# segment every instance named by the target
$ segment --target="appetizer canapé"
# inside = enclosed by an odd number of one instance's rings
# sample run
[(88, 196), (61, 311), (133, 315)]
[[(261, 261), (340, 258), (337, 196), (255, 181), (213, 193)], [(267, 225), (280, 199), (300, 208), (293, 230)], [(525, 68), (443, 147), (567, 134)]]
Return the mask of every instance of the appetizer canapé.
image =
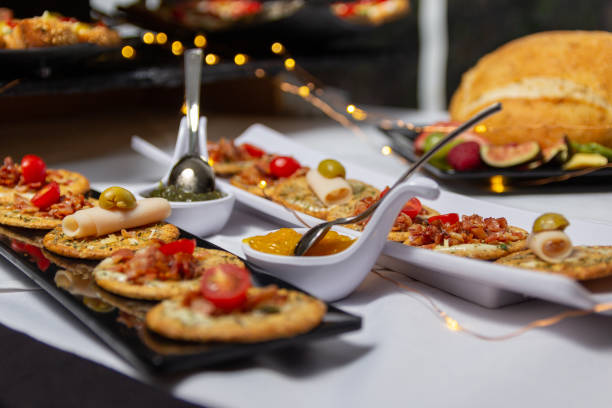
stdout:
[(63, 195), (61, 194), (59, 184), (52, 182), (42, 187), (30, 200), (18, 193), (14, 193), (12, 202), (6, 203), (0, 205), (0, 224), (16, 227), (32, 229), (52, 229), (60, 225), (64, 218), (82, 209), (93, 207), (97, 200), (86, 198), (81, 194), (72, 194), (70, 191)]
[(612, 246), (573, 246), (570, 239), (564, 231), (570, 222), (562, 215), (557, 213), (545, 213), (537, 218), (534, 222), (532, 231), (527, 241), (529, 249), (506, 256), (495, 262), (500, 264), (552, 273), (561, 274), (574, 279), (583, 280), (593, 279), (612, 275)]
[(222, 139), (217, 142), (207, 142), (207, 148), (210, 162), (216, 175), (221, 176), (230, 176), (238, 173), (266, 155), (265, 151), (250, 143), (246, 143), (236, 146), (232, 140)]
[(243, 263), (236, 257), (228, 252), (211, 249), (197, 248), (194, 240), (181, 239), (166, 244), (155, 243), (137, 251), (122, 249), (115, 252), (109, 257), (103, 260), (94, 270), (94, 276), (97, 284), (108, 291), (130, 298), (158, 300), (180, 295), (198, 289), (200, 285), (200, 279), (204, 270), (222, 264), (232, 264), (243, 267)]
[(46, 235), (43, 240), (44, 247), (50, 251), (65, 256), (86, 259), (101, 259), (111, 255), (115, 250), (124, 248), (134, 250), (146, 247), (155, 241), (169, 242), (175, 240), (180, 233), (174, 225), (160, 222), (171, 214), (171, 209), (167, 200), (160, 198), (149, 198), (136, 201), (130, 193), (116, 187), (112, 187), (101, 193), (101, 204), (108, 208), (97, 206), (80, 210), (64, 218), (61, 227), (57, 227)]
[(9, 203), (13, 202), (16, 194), (26, 198), (30, 199), (43, 187), (47, 184), (54, 182), (59, 186), (61, 194), (73, 193), (74, 194), (85, 194), (89, 189), (89, 182), (84, 176), (78, 173), (61, 169), (47, 169), (45, 162), (40, 157), (33, 155), (27, 155), (22, 158), (20, 164), (15, 163), (11, 157), (5, 157), (0, 172), (0, 204)]
[(160, 334), (174, 339), (194, 341), (227, 341), (244, 343), (263, 341), (292, 336), (309, 331), (320, 323), (326, 311), (326, 307), (324, 303), (303, 293), (293, 290), (281, 289), (273, 285), (262, 287), (251, 287), (250, 277), (247, 269), (233, 264), (222, 264), (204, 271), (200, 289), (179, 297), (166, 300), (154, 307), (147, 313), (146, 322), (148, 328)]

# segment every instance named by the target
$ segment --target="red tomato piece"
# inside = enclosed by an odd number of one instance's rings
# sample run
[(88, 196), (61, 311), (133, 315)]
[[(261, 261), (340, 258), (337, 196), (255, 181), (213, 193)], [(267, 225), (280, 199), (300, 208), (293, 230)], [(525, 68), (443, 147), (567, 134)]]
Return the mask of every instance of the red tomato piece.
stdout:
[(288, 156), (275, 156), (270, 163), (270, 171), (273, 176), (278, 177), (289, 177), (299, 169), (302, 167), (299, 162), (293, 158)]
[(389, 186), (386, 186), (380, 194), (380, 198), (382, 198), (387, 194), (390, 189)]
[(60, 198), (60, 190), (59, 185), (55, 182), (51, 182), (38, 191), (35, 195), (31, 200), (32, 204), (42, 210), (47, 208), (53, 204), (59, 202)]
[(246, 151), (250, 156), (258, 158), (262, 157), (265, 153), (264, 150), (263, 150), (256, 146), (248, 143), (245, 143), (242, 145)]
[(194, 239), (189, 239), (183, 238), (163, 245), (158, 248), (163, 254), (168, 255), (172, 255), (178, 253), (187, 253), (191, 254), (195, 251), (196, 243)]
[(42, 159), (36, 155), (28, 154), (23, 157), (21, 163), (21, 168), (23, 177), (25, 182), (28, 183), (44, 182), (46, 177), (46, 165)]
[(431, 223), (437, 220), (444, 224), (454, 224), (459, 222), (459, 215), (456, 213), (447, 213), (449, 214), (444, 214), (433, 216), (428, 218), (428, 222)]
[(251, 284), (250, 275), (247, 269), (233, 264), (221, 264), (205, 270), (202, 276), (201, 289), (202, 295), (216, 307), (225, 310), (232, 310), (240, 307), (247, 301), (247, 291)]
[(401, 211), (403, 213), (407, 215), (412, 219), (414, 219), (420, 212), (422, 208), (422, 205), (418, 198), (414, 197), (407, 202)]

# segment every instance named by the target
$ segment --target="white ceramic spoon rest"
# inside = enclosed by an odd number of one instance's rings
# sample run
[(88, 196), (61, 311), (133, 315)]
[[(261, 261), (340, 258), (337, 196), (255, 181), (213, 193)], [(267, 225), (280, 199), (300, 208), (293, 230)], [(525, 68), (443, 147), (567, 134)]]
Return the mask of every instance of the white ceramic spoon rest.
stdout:
[[(439, 196), (439, 190), (436, 183), (427, 179), (408, 181), (398, 186), (387, 195), (361, 233), (343, 228), (332, 228), (340, 233), (358, 238), (349, 248), (337, 254), (326, 256), (283, 256), (264, 253), (253, 249), (246, 243), (241, 244), (247, 260), (260, 267), (266, 272), (290, 283), (326, 301), (335, 301), (348, 295), (362, 282), (377, 260), (387, 239), (387, 236), (404, 204), (412, 197), (416, 196), (432, 200)], [(296, 232), (304, 234), (309, 228), (295, 228)]]

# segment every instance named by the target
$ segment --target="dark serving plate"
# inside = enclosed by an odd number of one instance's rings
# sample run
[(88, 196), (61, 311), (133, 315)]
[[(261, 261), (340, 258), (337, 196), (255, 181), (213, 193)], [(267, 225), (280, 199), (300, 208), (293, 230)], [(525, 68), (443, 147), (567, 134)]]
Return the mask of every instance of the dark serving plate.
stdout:
[[(507, 169), (496, 169), (490, 168), (473, 171), (458, 172), (453, 170), (442, 170), (426, 162), (423, 167), (429, 174), (443, 181), (458, 181), (489, 184), (492, 178), (498, 176), (502, 176), (504, 184), (521, 186), (521, 187), (542, 185), (551, 182), (565, 182), (569, 181), (583, 183), (610, 183), (612, 179), (612, 168), (604, 168), (585, 173), (575, 177), (569, 176), (579, 173), (574, 171), (566, 171), (559, 168), (545, 166), (531, 170)], [(387, 128), (379, 127), (379, 130), (389, 137), (392, 142), (392, 149), (411, 162), (418, 160), (419, 156), (415, 153), (413, 143), (420, 132), (405, 128)]]
[(111, 52), (118, 52), (122, 46), (105, 47), (94, 44), (86, 43), (81, 43), (72, 45), (19, 49), (0, 49), (0, 72), (5, 74), (12, 73), (24, 75), (24, 73), (34, 73), (44, 77), (49, 76), (53, 68), (74, 64), (83, 61)]
[[(76, 260), (41, 251), (53, 264), (46, 261), (38, 262), (42, 269), (37, 266), (36, 258), (41, 255), (25, 255), (15, 249), (15, 240), (36, 246), (43, 234), (38, 235), (30, 230), (2, 227), (0, 234), (0, 255), (30, 278), (63, 306), (112, 349), (137, 368), (151, 372), (173, 372), (207, 366), (241, 358), (278, 348), (297, 345), (355, 330), (361, 329), (361, 318), (342, 311), (330, 304), (321, 324), (309, 332), (292, 337), (250, 344), (228, 343), (201, 343), (177, 341), (165, 338), (146, 329), (143, 319), (146, 312), (156, 302), (134, 300), (112, 294), (98, 287), (90, 274), (97, 262)], [(252, 274), (253, 285), (258, 286), (273, 284), (287, 288), (292, 286), (267, 274), (245, 261)], [(205, 248), (223, 249), (182, 230), (181, 237), (196, 239), (198, 246)], [(66, 291), (55, 282), (72, 282)], [(30, 251), (38, 252), (30, 247)]]

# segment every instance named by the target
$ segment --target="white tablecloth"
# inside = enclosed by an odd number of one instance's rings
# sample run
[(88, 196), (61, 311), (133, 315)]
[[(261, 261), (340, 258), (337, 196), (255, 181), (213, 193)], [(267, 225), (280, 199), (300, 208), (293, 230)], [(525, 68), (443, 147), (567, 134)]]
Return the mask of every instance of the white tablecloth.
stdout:
[[(575, 406), (612, 407), (609, 380), (612, 370), (612, 319), (594, 315), (566, 320), (552, 327), (532, 331), (508, 341), (488, 342), (446, 328), (422, 299), (403, 291), (372, 273), (350, 297), (336, 303), (340, 308), (363, 316), (363, 330), (299, 348), (265, 354), (248, 360), (161, 381), (138, 372), (106, 347), (51, 298), (39, 290), (10, 291), (11, 288), (32, 289), (32, 284), (5, 261), (0, 261), (0, 322), (52, 345), (92, 360), (134, 377), (166, 387), (176, 396), (195, 402), (220, 407), (264, 406), (268, 407), (309, 406), (490, 406), (503, 407), (532, 406)], [(365, 145), (348, 131), (329, 121), (316, 119), (286, 120), (261, 118), (265, 124), (289, 135), (297, 141), (341, 159), (374, 166), (380, 171), (398, 174), (404, 167), (400, 160), (380, 155), (379, 150), (386, 141), (372, 129), (367, 130), (370, 142)], [(535, 300), (494, 310), (486, 309), (396, 274), (391, 276), (422, 291), (462, 325), (486, 334), (504, 334), (532, 320), (567, 310), (562, 306)], [(479, 198), (540, 212), (554, 210), (565, 214), (609, 223), (612, 192), (573, 194), (538, 194), (507, 196), (483, 196)], [(164, 171), (125, 148), (113, 155), (65, 165), (89, 175), (98, 189), (110, 185), (152, 181)], [(271, 221), (265, 220), (239, 207), (228, 226), (219, 234), (208, 239), (231, 251), (240, 253), (240, 237), (276, 227)], [(423, 121), (443, 116), (402, 113), (407, 120)]]

